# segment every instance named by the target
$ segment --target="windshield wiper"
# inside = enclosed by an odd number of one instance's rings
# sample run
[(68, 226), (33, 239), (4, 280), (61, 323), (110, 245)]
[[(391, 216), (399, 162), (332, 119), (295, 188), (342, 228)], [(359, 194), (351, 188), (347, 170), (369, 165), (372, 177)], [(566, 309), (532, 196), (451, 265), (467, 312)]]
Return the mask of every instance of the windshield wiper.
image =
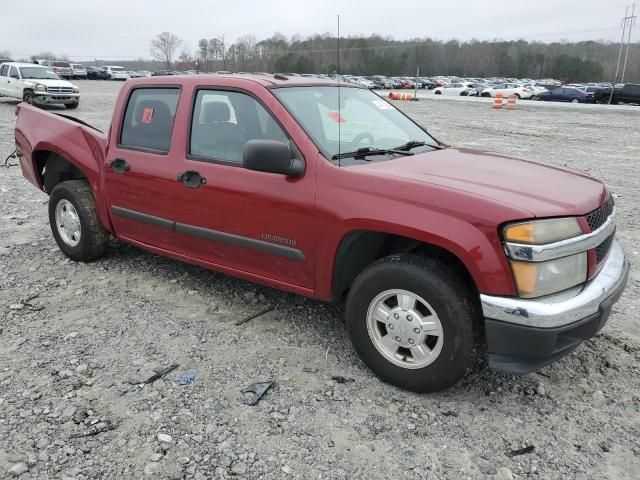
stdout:
[(375, 155), (396, 154), (406, 156), (413, 155), (413, 153), (405, 150), (405, 151), (397, 149), (382, 149), (367, 147), (363, 147), (354, 151), (346, 152), (338, 154), (334, 154), (331, 159), (336, 160), (346, 158), (363, 158), (367, 156)]
[(422, 146), (428, 146), (435, 149), (442, 149), (443, 147), (426, 143), (427, 142), (419, 141), (412, 140), (408, 142), (397, 147), (394, 147), (394, 150), (403, 151), (408, 151), (414, 148)]

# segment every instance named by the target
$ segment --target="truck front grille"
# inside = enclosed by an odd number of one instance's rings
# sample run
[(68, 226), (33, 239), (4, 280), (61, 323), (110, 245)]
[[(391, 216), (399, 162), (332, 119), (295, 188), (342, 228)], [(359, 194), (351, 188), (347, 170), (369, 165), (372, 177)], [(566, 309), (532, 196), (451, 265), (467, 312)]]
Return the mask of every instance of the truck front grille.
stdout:
[(597, 246), (595, 250), (596, 254), (596, 262), (599, 263), (605, 258), (609, 251), (611, 247), (614, 238), (613, 234), (606, 238), (599, 246)]
[(63, 94), (72, 94), (73, 92), (73, 88), (71, 87), (48, 87), (47, 89), (48, 93)]
[(588, 224), (592, 231), (596, 230), (604, 224), (609, 217), (613, 211), (614, 207), (614, 201), (611, 195), (600, 207), (588, 214), (586, 218)]

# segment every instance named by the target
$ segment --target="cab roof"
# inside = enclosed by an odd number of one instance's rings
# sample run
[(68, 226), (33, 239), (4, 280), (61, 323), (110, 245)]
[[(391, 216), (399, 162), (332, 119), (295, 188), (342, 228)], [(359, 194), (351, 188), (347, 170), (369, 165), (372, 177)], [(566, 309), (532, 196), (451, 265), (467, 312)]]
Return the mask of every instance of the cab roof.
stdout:
[(171, 75), (139, 78), (127, 80), (127, 83), (138, 84), (183, 84), (200, 83), (210, 80), (214, 83), (221, 79), (228, 80), (249, 81), (257, 83), (267, 88), (273, 88), (303, 86), (338, 86), (352, 88), (364, 88), (357, 85), (352, 84), (329, 79), (306, 77), (288, 77), (281, 74), (255, 73), (250, 74), (208, 74), (186, 75)]

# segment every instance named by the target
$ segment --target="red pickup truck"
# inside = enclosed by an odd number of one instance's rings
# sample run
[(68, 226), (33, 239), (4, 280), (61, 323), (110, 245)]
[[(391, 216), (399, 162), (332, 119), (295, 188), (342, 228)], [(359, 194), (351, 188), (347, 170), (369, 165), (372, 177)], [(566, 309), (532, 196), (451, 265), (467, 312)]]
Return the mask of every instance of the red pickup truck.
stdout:
[(104, 252), (110, 235), (149, 251), (315, 299), (345, 304), (346, 325), (355, 349), (367, 365), (385, 381), (418, 392), (438, 391), (457, 382), (481, 355), (498, 371), (528, 373), (562, 357), (601, 329), (626, 285), (629, 263), (614, 236), (616, 211), (609, 189), (586, 174), (500, 155), (445, 146), (387, 101), (366, 89), (325, 80), (265, 75), (204, 76), (143, 78), (127, 81), (118, 98), (110, 130), (106, 135), (80, 121), (19, 104), (15, 136), (23, 176), (49, 195), (49, 219), (59, 249), (76, 261), (92, 261)]

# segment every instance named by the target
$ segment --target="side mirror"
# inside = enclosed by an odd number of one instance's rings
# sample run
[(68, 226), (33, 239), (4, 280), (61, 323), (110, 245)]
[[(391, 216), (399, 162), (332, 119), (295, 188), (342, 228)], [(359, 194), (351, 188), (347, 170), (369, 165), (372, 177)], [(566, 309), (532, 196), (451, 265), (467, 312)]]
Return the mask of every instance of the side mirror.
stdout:
[(304, 173), (305, 165), (303, 160), (295, 157), (292, 153), (289, 143), (274, 140), (262, 139), (254, 139), (247, 142), (244, 148), (243, 155), (243, 166), (248, 169), (252, 170), (285, 175), (291, 177), (301, 177)]

